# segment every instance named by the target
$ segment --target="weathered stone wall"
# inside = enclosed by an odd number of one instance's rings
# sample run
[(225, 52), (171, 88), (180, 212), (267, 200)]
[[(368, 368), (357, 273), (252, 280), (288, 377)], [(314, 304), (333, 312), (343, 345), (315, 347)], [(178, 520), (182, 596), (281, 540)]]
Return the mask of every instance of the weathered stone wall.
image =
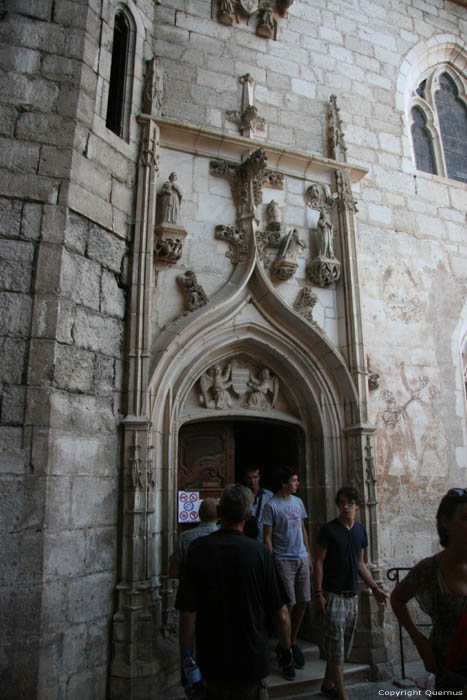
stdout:
[[(465, 412), (459, 346), (467, 327), (465, 292), (467, 249), (465, 231), (466, 185), (415, 172), (405, 111), (398, 100), (411, 75), (405, 63), (412, 51), (421, 56), (444, 39), (459, 47), (459, 69), (465, 71), (466, 9), (447, 0), (335, 0), (296, 0), (280, 23), (277, 42), (256, 36), (254, 21), (222, 26), (212, 15), (212, 0), (140, 0), (127, 3), (134, 21), (133, 109), (126, 141), (105, 128), (115, 0), (5, 0), (0, 20), (0, 37), (5, 44), (0, 53), (0, 195), (2, 391), (0, 477), (2, 530), (8, 533), (0, 584), (2, 601), (1, 680), (5, 698), (100, 698), (105, 696), (116, 557), (119, 444), (126, 275), (124, 261), (132, 231), (140, 127), (135, 119), (140, 110), (145, 60), (158, 55), (164, 72), (163, 117), (240, 135), (237, 126), (226, 118), (226, 110), (240, 109), (242, 87), (238, 78), (249, 71), (255, 80), (255, 103), (268, 125), (263, 139), (282, 147), (327, 156), (327, 107), (331, 93), (337, 94), (350, 160), (370, 169), (354, 191), (360, 204), (357, 217), (363, 326), (370, 371), (380, 373), (380, 387), (370, 393), (369, 418), (378, 428), (375, 454), (380, 496), (380, 546), (383, 566), (410, 564), (435, 548), (433, 515), (440, 494), (448, 487), (465, 483)], [(206, 159), (163, 150), (160, 165), (161, 182), (175, 168), (185, 195), (181, 218), (187, 232), (181, 268), (193, 267), (210, 294), (223, 284), (231, 269), (223, 243), (212, 238), (216, 223), (233, 223), (234, 212), (227, 182), (210, 177)], [(179, 267), (161, 269), (154, 293), (153, 331), (157, 334), (183, 307), (175, 279)], [(307, 229), (314, 224), (305, 213), (302, 182), (289, 177), (282, 202), (287, 206), (285, 223)], [(343, 332), (336, 327), (339, 299), (333, 290), (319, 290), (318, 321), (335, 344), (342, 342)], [(296, 282), (284, 286), (286, 302), (294, 303)], [(304, 253), (297, 279), (303, 281)]]
[(118, 423), (120, 406), (125, 304), (123, 269), (127, 243), (122, 238), (67, 209), (73, 146), (77, 120), (83, 119), (87, 76), (86, 57), (92, 53), (92, 38), (84, 32), (88, 21), (92, 24), (93, 10), (80, 2), (25, 1), (7, 2), (0, 20), (2, 84), (0, 101), (2, 138), (0, 164), (1, 347), (2, 351), (1, 449), (1, 522), (3, 549), (0, 589), (2, 602), (1, 677), (3, 698), (26, 698), (104, 697), (107, 680), (112, 593), (116, 578), (117, 467), (119, 450)]
[[(439, 0), (385, 2), (339, 2), (323, 6), (320, 2), (296, 0), (280, 23), (278, 41), (265, 40), (255, 34), (255, 22), (243, 19), (227, 28), (211, 17), (215, 3), (166, 0), (156, 10), (155, 49), (165, 70), (163, 116), (225, 130), (229, 134), (239, 134), (237, 127), (226, 118), (226, 110), (239, 110), (241, 101), (240, 76), (248, 71), (255, 80), (255, 106), (268, 123), (265, 141), (327, 155), (326, 112), (330, 93), (337, 94), (348, 148), (347, 159), (369, 168), (369, 173), (354, 189), (360, 207), (357, 216), (360, 278), (365, 343), (370, 370), (381, 374), (379, 388), (370, 393), (369, 416), (378, 428), (375, 455), (380, 494), (381, 552), (383, 565), (410, 564), (436, 548), (434, 513), (439, 496), (446, 488), (465, 482), (465, 404), (458, 391), (461, 380), (460, 343), (465, 327), (465, 284), (467, 273), (466, 217), (467, 197), (464, 184), (415, 171), (407, 118), (397, 97), (402, 85), (409, 93), (418, 83), (408, 84), (406, 58), (413, 51), (420, 57), (447, 41), (458, 45), (458, 69), (465, 72), (466, 8)], [(202, 238), (212, 237), (212, 223)], [(416, 532), (404, 538), (402, 532)]]

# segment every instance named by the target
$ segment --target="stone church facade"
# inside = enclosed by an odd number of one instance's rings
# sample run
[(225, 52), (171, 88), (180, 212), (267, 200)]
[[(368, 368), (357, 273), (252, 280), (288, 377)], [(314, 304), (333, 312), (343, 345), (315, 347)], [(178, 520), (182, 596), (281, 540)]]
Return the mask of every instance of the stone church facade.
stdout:
[[(369, 533), (368, 564), (383, 583), (389, 567), (408, 566), (438, 548), (433, 522), (437, 501), (450, 486), (466, 486), (467, 242), (467, 12), (464, 1), (440, 0), (274, 0), (5, 0), (0, 4), (1, 68), (0, 234), (1, 248), (1, 510), (2, 533), (0, 674), (4, 698), (54, 700), (150, 699), (177, 680), (176, 617), (168, 561), (178, 529), (177, 491), (216, 495), (248, 464), (260, 464), (266, 484), (277, 460), (297, 464), (312, 537), (320, 523), (334, 516), (333, 493), (343, 483), (356, 483), (362, 495), (361, 519)], [(355, 657), (381, 674), (395, 656), (392, 613), (381, 620), (364, 589)], [(311, 615), (307, 634), (315, 634)]]

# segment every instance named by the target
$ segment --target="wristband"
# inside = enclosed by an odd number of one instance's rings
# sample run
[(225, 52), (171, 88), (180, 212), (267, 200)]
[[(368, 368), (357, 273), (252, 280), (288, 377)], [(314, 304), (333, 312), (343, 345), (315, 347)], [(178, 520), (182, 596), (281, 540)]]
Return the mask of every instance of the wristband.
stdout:
[(323, 591), (321, 590), (317, 590), (316, 592), (315, 590), (313, 594), (315, 598), (316, 597), (319, 595), (322, 595)]

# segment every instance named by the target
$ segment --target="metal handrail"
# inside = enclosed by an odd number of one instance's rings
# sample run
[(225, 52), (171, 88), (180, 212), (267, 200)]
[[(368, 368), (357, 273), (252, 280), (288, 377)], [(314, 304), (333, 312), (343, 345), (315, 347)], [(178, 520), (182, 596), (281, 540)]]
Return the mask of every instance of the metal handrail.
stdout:
[[(400, 572), (404, 571), (405, 572), (410, 571), (412, 567), (393, 567), (387, 571), (387, 578), (391, 581), (396, 583), (396, 586), (400, 581)], [(399, 635), (399, 643), (401, 662), (401, 666), (402, 678), (406, 680), (405, 666), (404, 647), (402, 629), (402, 625), (398, 621)], [(416, 626), (421, 627), (430, 627), (431, 624), (421, 623)]]

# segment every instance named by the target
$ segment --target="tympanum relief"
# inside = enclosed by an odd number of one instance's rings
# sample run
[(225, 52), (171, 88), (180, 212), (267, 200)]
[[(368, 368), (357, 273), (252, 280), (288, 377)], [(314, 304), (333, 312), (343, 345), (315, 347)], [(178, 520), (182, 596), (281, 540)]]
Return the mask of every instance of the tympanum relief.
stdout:
[(169, 176), (168, 180), (163, 183), (160, 194), (161, 216), (161, 222), (155, 229), (154, 256), (155, 261), (171, 265), (176, 264), (182, 255), (183, 241), (186, 236), (186, 231), (179, 223), (180, 210), (183, 196), (180, 188), (177, 183), (177, 177), (175, 172), (171, 172)]
[(313, 184), (306, 191), (305, 198), (308, 206), (320, 212), (316, 232), (318, 253), (307, 265), (307, 276), (310, 281), (322, 287), (327, 286), (338, 281), (341, 273), (341, 264), (337, 259), (334, 252), (334, 229), (331, 217), (332, 208), (339, 195), (331, 193), (329, 185)]
[(264, 412), (276, 408), (280, 387), (279, 380), (268, 367), (256, 367), (250, 363), (240, 359), (227, 362), (223, 364), (217, 363), (206, 371), (199, 379), (199, 404), (207, 409), (228, 410), (234, 407)]

